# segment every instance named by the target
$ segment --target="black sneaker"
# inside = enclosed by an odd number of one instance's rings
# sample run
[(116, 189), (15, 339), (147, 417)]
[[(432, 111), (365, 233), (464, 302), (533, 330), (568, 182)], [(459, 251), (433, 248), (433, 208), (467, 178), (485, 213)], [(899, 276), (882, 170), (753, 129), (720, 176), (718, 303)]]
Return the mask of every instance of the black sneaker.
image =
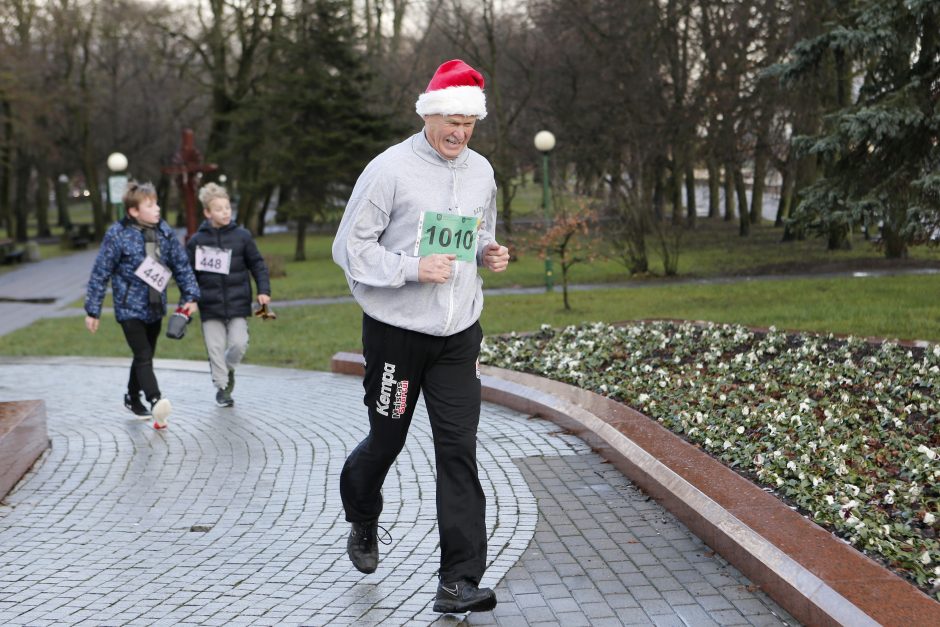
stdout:
[(124, 394), (124, 406), (133, 413), (139, 417), (145, 418), (151, 416), (151, 412), (146, 407), (140, 400), (139, 394), (135, 397), (128, 393)]
[(347, 543), (347, 552), (349, 557), (356, 569), (363, 573), (368, 574), (375, 572), (379, 560), (378, 537), (378, 521), (374, 520), (366, 523), (352, 523), (352, 528)]
[(230, 396), (233, 391), (235, 383), (235, 376), (234, 369), (228, 369), (228, 378), (226, 387), (224, 389)]
[(432, 611), (440, 613), (464, 613), (474, 611), (480, 612), (493, 610), (497, 603), (496, 595), (491, 588), (479, 588), (472, 582), (463, 580), (447, 584), (440, 581)]
[(216, 398), (216, 402), (218, 406), (223, 407), (231, 407), (234, 405), (234, 401), (227, 389), (221, 388), (217, 390)]

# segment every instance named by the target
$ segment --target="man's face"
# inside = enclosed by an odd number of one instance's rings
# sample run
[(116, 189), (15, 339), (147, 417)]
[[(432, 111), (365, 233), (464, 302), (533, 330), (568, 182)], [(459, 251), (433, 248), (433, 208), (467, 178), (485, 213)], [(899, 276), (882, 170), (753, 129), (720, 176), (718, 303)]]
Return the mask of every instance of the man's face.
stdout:
[(160, 208), (155, 199), (147, 197), (143, 199), (137, 207), (131, 208), (128, 211), (130, 215), (143, 225), (154, 226), (158, 224), (160, 220)]
[(228, 225), (231, 221), (232, 211), (229, 200), (225, 198), (213, 198), (204, 211), (204, 215), (209, 219), (212, 226), (217, 228)]
[(476, 121), (476, 116), (454, 115), (441, 115), (437, 114), (424, 116), (425, 122), (425, 134), (430, 145), (443, 157), (448, 160), (455, 159), (467, 145), (472, 135)]

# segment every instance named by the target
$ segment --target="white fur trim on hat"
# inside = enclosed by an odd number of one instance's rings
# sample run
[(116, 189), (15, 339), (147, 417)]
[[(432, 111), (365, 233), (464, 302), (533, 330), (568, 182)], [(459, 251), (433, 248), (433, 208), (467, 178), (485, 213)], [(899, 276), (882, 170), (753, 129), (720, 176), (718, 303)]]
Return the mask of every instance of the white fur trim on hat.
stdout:
[(416, 103), (416, 112), (421, 116), (438, 114), (445, 115), (458, 115), (475, 116), (481, 120), (487, 116), (484, 91), (475, 86), (466, 85), (445, 88), (423, 93), (419, 97)]

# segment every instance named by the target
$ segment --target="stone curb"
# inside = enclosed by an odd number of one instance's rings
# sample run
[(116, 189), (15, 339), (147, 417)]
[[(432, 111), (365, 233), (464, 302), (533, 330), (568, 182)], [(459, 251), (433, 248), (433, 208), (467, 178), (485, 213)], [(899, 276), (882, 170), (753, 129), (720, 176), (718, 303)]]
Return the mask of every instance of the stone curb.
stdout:
[[(521, 412), (539, 415), (575, 433), (682, 521), (694, 533), (745, 574), (798, 620), (807, 625), (940, 625), (940, 604), (912, 585), (787, 506), (783, 502), (637, 411), (597, 394), (537, 376), (482, 365), (483, 399)], [(362, 376), (364, 368), (361, 354), (341, 352), (334, 355), (330, 367), (334, 373)]]

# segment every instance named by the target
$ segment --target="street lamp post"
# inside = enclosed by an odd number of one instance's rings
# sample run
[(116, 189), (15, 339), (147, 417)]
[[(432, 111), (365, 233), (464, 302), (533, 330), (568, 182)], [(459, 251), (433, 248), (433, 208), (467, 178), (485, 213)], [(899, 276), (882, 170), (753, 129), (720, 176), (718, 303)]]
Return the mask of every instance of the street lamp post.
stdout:
[(57, 177), (56, 196), (56, 200), (58, 216), (57, 222), (58, 226), (64, 227), (67, 232), (71, 227), (71, 222), (68, 212), (69, 176), (63, 173)]
[[(537, 133), (534, 138), (534, 146), (542, 153), (543, 159), (542, 181), (543, 185), (543, 208), (546, 232), (551, 228), (551, 197), (549, 183), (549, 155), (555, 145), (555, 137), (550, 131), (542, 130)], [(550, 244), (545, 250), (545, 281), (546, 291), (553, 291), (553, 269)]]
[(128, 161), (125, 155), (119, 152), (114, 152), (109, 155), (107, 159), (107, 166), (112, 173), (109, 177), (108, 182), (109, 215), (112, 211), (111, 206), (115, 209), (116, 217), (119, 218), (123, 209), (123, 197), (127, 187), (128, 178), (126, 172), (128, 165)]

